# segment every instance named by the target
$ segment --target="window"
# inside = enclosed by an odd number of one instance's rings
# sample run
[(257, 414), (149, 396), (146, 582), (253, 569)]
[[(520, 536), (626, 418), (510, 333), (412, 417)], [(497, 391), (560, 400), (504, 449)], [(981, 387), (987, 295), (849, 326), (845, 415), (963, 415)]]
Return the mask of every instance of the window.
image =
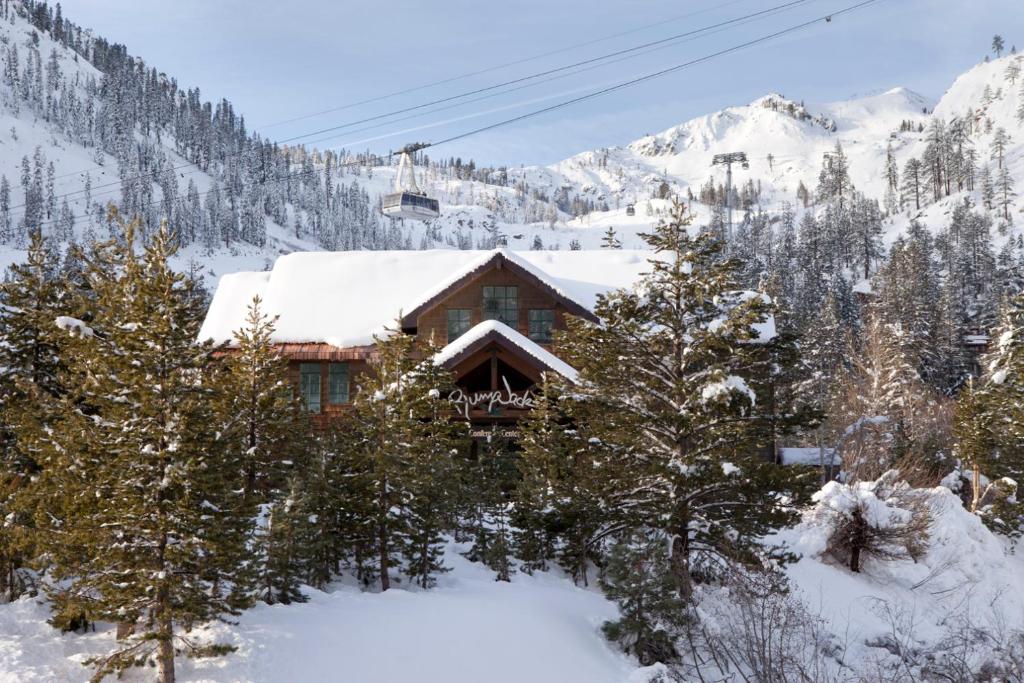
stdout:
[(300, 395), (306, 410), (310, 412), (319, 413), (321, 409), (321, 368), (320, 363), (300, 363)]
[(349, 368), (347, 363), (339, 362), (329, 363), (328, 374), (328, 392), (330, 404), (344, 404), (349, 402)]
[(495, 319), (514, 329), (518, 329), (517, 286), (484, 286), (483, 291), (483, 316), (485, 320)]
[(447, 312), (447, 338), (449, 343), (455, 340), (469, 330), (471, 322), (471, 311), (468, 309), (449, 309)]
[(529, 338), (535, 342), (548, 343), (552, 341), (552, 331), (554, 324), (554, 310), (550, 309), (531, 309), (528, 311), (529, 333)]

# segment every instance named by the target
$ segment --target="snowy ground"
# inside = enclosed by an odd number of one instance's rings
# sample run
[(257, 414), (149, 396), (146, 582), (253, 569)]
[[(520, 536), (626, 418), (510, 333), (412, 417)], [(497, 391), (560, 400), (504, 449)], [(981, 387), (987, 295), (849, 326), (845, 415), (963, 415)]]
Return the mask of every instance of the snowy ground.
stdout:
[[(516, 574), (511, 583), (494, 582), (492, 572), (461, 557), (454, 545), (448, 548), (447, 563), (452, 569), (433, 590), (394, 589), (385, 593), (365, 593), (345, 584), (328, 593), (308, 589), (309, 603), (287, 606), (260, 605), (242, 615), (237, 625), (218, 624), (203, 629), (204, 639), (236, 645), (236, 653), (203, 661), (178, 660), (179, 680), (221, 682), (352, 681), (378, 683), (415, 680), (433, 683), (631, 683), (645, 681), (650, 673), (603, 641), (600, 623), (616, 616), (616, 609), (595, 589), (579, 588), (558, 573)], [(836, 680), (874, 680), (870, 671), (893, 670), (900, 665), (891, 644), (909, 647), (922, 662), (985, 630), (990, 638), (965, 652), (979, 658), (1012, 632), (1024, 630), (1024, 560), (962, 507), (958, 498), (942, 486), (927, 492), (931, 522), (929, 550), (917, 561), (867, 562), (859, 575), (818, 558), (826, 536), (811, 519), (776, 536), (804, 557), (787, 569), (794, 591), (810, 615), (826, 621), (827, 660)], [(38, 601), (24, 599), (0, 607), (0, 683), (86, 681), (89, 671), (80, 664), (87, 655), (108, 651), (114, 643), (110, 626), (88, 635), (61, 634), (46, 624), (47, 608)], [(151, 673), (135, 670), (126, 680), (149, 680)], [(701, 612), (715, 614), (715, 604), (705, 603)], [(725, 594), (713, 590), (705, 593), (709, 601)]]
[[(205, 632), (240, 649), (226, 657), (200, 661), (179, 660), (179, 681), (327, 682), (392, 683), (414, 680), (443, 683), (618, 683), (628, 680), (636, 665), (607, 646), (598, 628), (603, 621), (615, 616), (615, 607), (597, 592), (575, 587), (570, 580), (550, 574), (516, 575), (511, 583), (494, 582), (493, 573), (451, 551), (446, 558), (453, 571), (441, 578), (439, 587), (428, 591), (393, 589), (383, 594), (363, 593), (352, 587), (340, 587), (330, 594), (308, 589), (309, 603), (297, 605), (258, 606), (243, 615), (238, 626), (216, 625)], [(100, 652), (114, 644), (110, 628), (87, 636), (61, 635), (46, 623), (46, 607), (30, 599), (0, 607), (0, 683), (88, 681), (88, 670), (79, 663), (86, 654)], [(151, 674), (136, 671), (126, 680), (150, 680)]]

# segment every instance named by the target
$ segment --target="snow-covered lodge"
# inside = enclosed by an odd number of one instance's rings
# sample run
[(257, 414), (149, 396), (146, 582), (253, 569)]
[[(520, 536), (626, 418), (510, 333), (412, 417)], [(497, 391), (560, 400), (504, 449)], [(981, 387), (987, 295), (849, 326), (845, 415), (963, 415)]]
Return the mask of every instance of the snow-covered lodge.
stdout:
[(471, 420), (481, 436), (502, 425), (510, 427), (530, 406), (530, 392), (546, 371), (572, 377), (576, 371), (559, 358), (552, 332), (565, 328), (567, 315), (591, 319), (598, 294), (632, 286), (649, 267), (650, 252), (625, 250), (513, 252), (501, 249), (490, 251), (366, 251), (294, 253), (278, 258), (270, 272), (243, 272), (222, 276), (200, 334), (201, 338), (231, 343), (234, 332), (244, 327), (248, 305), (259, 295), (264, 312), (278, 318), (273, 338), (289, 361), (289, 374), (308, 411), (327, 419), (344, 411), (353, 398), (356, 376), (365, 370), (374, 351), (373, 339), (400, 325), (401, 332), (431, 339), (441, 348), (435, 360), (453, 373), (457, 389), (451, 396), (453, 408)]

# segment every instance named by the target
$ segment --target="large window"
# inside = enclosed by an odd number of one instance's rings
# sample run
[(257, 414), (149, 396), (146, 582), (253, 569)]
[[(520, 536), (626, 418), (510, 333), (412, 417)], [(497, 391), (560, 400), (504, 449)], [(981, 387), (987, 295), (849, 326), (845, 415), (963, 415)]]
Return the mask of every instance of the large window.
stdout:
[(448, 309), (447, 314), (447, 339), (449, 343), (455, 340), (470, 329), (471, 313), (470, 309)]
[(514, 329), (518, 329), (518, 319), (517, 286), (484, 286), (483, 291), (483, 317), (488, 320), (495, 319)]
[(321, 411), (321, 363), (300, 363), (300, 395), (307, 411), (317, 413)]
[(347, 363), (339, 362), (333, 362), (329, 364), (328, 377), (328, 399), (330, 404), (344, 404), (349, 402), (349, 367)]
[(552, 332), (554, 324), (554, 310), (550, 309), (531, 309), (528, 311), (529, 333), (529, 338), (535, 342), (544, 343), (550, 343), (552, 340)]

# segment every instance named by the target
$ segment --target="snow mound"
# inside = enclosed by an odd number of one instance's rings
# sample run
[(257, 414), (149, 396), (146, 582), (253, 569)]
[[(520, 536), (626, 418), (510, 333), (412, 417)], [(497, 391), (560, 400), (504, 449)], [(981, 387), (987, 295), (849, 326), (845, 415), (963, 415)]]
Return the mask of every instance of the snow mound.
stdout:
[[(1007, 541), (988, 530), (978, 517), (966, 510), (958, 497), (945, 486), (913, 492), (922, 496), (930, 519), (927, 550), (916, 560), (868, 561), (859, 574), (820, 557), (828, 535), (813, 511), (806, 513), (800, 525), (779, 534), (778, 539), (803, 557), (786, 568), (789, 579), (803, 602), (832, 624), (836, 637), (847, 642), (846, 662), (863, 662), (892, 655), (876, 646), (900, 630), (924, 647), (937, 645), (956, 623), (968, 622), (990, 630), (1024, 629), (1024, 563), (1008, 546)], [(820, 504), (842, 512), (869, 495), (871, 483), (846, 487), (830, 482), (815, 496)], [(882, 523), (899, 522), (905, 512), (876, 498), (867, 508)]]

